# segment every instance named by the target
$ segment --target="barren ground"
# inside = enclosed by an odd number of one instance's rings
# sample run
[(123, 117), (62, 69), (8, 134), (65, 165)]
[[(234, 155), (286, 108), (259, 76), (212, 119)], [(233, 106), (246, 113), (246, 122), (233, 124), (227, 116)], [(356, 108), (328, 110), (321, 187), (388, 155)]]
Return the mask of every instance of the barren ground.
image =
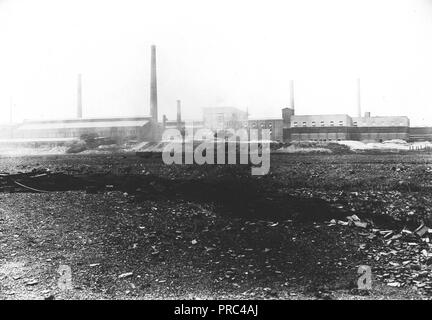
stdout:
[[(153, 299), (172, 298), (314, 299), (429, 299), (432, 293), (431, 257), (432, 247), (426, 238), (400, 232), (403, 228), (413, 231), (422, 221), (431, 227), (432, 156), (427, 154), (397, 155), (273, 155), (270, 175), (250, 178), (250, 168), (246, 166), (164, 166), (159, 157), (142, 158), (131, 155), (80, 155), (0, 158), (0, 224), (0, 299)], [(367, 265), (372, 267), (372, 290), (364, 292), (356, 289), (358, 265)], [(71, 267), (73, 285), (69, 291), (58, 287), (60, 265)], [(354, 213), (367, 224), (367, 228), (330, 223), (332, 219), (344, 221)], [(14, 182), (49, 192), (38, 193), (19, 186)], [(392, 230), (393, 234), (384, 237), (383, 230)]]

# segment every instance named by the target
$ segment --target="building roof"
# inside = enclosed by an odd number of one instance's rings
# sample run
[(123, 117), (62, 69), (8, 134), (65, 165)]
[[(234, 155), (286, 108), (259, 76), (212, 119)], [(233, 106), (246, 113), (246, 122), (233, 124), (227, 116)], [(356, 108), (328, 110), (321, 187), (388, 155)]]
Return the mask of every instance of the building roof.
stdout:
[(363, 117), (352, 117), (352, 119), (387, 119), (393, 119), (391, 118), (398, 119), (410, 119), (406, 116), (373, 116), (367, 117), (361, 116)]
[(0, 144), (13, 144), (17, 143), (42, 142), (70, 142), (75, 141), (78, 139), (76, 138), (13, 138), (9, 139), (0, 139)]
[(67, 122), (89, 122), (110, 121), (122, 121), (133, 120), (131, 121), (140, 120), (150, 120), (151, 118), (150, 116), (146, 116), (132, 117), (128, 116), (130, 117), (110, 117), (96, 118), (92, 117), (82, 118), (74, 118), (58, 119), (36, 120), (30, 120), (26, 119), (22, 122), (25, 123), (48, 123)]
[(16, 130), (27, 130), (60, 129), (99, 128), (124, 127), (141, 127), (145, 125), (151, 121), (148, 119), (135, 120), (131, 120), (127, 119), (116, 119), (112, 120), (102, 119), (90, 121), (81, 121), (77, 120), (73, 121), (52, 121), (30, 122), (26, 122), (19, 126)]

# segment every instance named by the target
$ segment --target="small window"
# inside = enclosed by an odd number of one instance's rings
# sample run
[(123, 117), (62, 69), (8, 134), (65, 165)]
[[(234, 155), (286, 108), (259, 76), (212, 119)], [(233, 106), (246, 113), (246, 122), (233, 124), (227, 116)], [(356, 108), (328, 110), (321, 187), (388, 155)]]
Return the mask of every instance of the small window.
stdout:
[(334, 126), (334, 121), (330, 121), (330, 126)]
[(357, 122), (353, 122), (353, 126), (357, 126)]
[(312, 121), (312, 127), (315, 127), (316, 125), (315, 121)]
[(302, 122), (302, 126), (305, 127), (306, 127), (306, 122)]
[(294, 127), (297, 127), (297, 122), (294, 122), (293, 126), (294, 124)]
[(320, 123), (321, 127), (324, 127), (324, 121), (321, 121)]
[(339, 126), (343, 126), (343, 121), (339, 121)]

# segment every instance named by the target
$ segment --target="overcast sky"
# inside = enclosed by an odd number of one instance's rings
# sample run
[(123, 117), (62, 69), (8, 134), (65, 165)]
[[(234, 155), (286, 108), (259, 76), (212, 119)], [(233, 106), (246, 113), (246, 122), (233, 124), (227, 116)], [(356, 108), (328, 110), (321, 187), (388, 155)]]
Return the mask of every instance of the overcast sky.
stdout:
[(184, 118), (201, 118), (201, 107), (232, 106), (249, 110), (251, 117), (281, 117), (281, 108), (289, 106), (289, 79), (295, 79), (296, 114), (341, 113), (356, 115), (356, 78), (360, 77), (362, 84), (362, 109), (376, 115), (408, 115), (413, 125), (432, 125), (432, 0), (300, 0), (296, 1), (184, 0), (130, 1), (51, 0), (0, 0), (0, 122), (8, 122), (11, 96), (13, 100), (13, 120), (75, 117), (77, 73), (83, 73), (83, 101), (84, 117), (149, 115), (150, 45), (155, 43), (157, 50), (159, 116), (166, 114), (170, 120), (175, 118), (176, 99), (182, 100)]

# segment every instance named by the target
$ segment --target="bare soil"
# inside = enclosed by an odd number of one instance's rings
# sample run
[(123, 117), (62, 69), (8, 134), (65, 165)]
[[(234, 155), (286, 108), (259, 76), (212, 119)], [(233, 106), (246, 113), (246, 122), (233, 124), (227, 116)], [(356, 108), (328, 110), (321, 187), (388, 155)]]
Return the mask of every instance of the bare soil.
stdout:
[[(298, 299), (429, 299), (432, 292), (431, 266), (425, 252), (432, 252), (430, 244), (419, 238), (403, 238), (390, 241), (377, 231), (392, 230), (396, 235), (403, 229), (414, 230), (422, 221), (430, 226), (432, 155), (273, 155), (270, 174), (262, 177), (250, 177), (250, 166), (185, 165), (165, 166), (158, 155), (145, 158), (131, 154), (115, 155), (77, 155), (0, 158), (0, 299), (172, 299), (183, 298)], [(357, 290), (358, 265), (372, 266), (372, 291)], [(63, 290), (58, 286), (61, 265), (70, 266), (72, 273), (72, 290)], [(369, 225), (365, 228), (329, 223), (332, 219), (345, 221), (353, 213)]]

